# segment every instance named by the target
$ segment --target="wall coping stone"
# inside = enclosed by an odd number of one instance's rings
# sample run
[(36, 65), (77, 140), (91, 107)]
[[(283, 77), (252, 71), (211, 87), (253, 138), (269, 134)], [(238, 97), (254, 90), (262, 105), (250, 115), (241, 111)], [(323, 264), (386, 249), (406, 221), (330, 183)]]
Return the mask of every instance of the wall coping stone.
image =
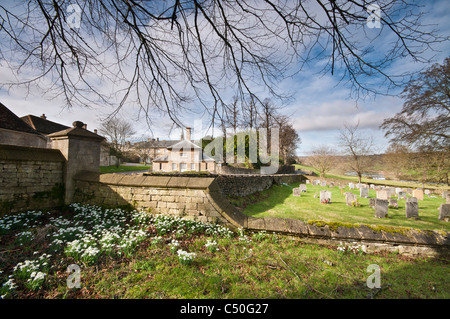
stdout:
[(0, 145), (0, 160), (23, 161), (32, 161), (55, 162), (64, 162), (65, 158), (60, 151), (55, 149), (41, 148), (34, 148), (22, 146), (10, 145)]

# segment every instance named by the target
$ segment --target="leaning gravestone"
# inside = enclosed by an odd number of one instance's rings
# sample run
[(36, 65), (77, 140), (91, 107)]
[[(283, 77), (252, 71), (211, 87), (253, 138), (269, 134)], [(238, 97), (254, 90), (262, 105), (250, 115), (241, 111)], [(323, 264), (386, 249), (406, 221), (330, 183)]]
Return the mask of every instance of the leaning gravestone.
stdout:
[(329, 191), (327, 191), (323, 190), (325, 191), (320, 191), (320, 202), (323, 203), (331, 203), (331, 192)]
[(299, 188), (293, 188), (293, 196), (296, 197), (300, 197), (301, 195), (301, 189)]
[(441, 204), (439, 208), (439, 220), (443, 220), (448, 222), (450, 219), (450, 204)]
[(389, 191), (385, 189), (381, 189), (383, 190), (379, 190), (376, 194), (377, 194), (377, 199), (386, 200), (388, 200), (390, 196)]
[(408, 197), (406, 200), (406, 202), (418, 202), (418, 199), (415, 197)]
[(361, 187), (360, 190), (360, 197), (363, 197), (368, 198), (369, 196), (369, 188), (363, 187)]
[(401, 191), (399, 192), (398, 193), (398, 197), (399, 201), (400, 199), (404, 199), (408, 198), (406, 196), (406, 192)]
[(300, 184), (299, 187), (300, 191), (302, 192), (306, 192), (306, 184)]
[(386, 218), (388, 213), (388, 200), (380, 199), (376, 199), (375, 204), (375, 217), (380, 218)]
[(374, 198), (369, 198), (369, 206), (370, 208), (374, 208), (375, 207), (375, 203), (376, 199)]
[(419, 217), (418, 208), (418, 202), (409, 201), (411, 202), (405, 202), (405, 207), (406, 217), (409, 218), (413, 217), (414, 218)]
[(421, 189), (417, 189), (413, 191), (412, 196), (417, 198), (419, 200), (423, 200), (424, 196), (423, 196), (424, 194), (422, 190)]
[(357, 200), (357, 196), (354, 194), (350, 192), (346, 193), (346, 205), (349, 206), (353, 206), (352, 203), (355, 202), (356, 204)]

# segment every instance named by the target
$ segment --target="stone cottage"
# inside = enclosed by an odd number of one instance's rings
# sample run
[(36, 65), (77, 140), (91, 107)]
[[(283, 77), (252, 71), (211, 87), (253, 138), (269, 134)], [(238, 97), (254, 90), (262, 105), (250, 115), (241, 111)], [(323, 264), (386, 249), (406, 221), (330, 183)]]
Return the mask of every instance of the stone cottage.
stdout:
[(166, 148), (165, 154), (158, 157), (153, 160), (152, 170), (155, 172), (174, 172), (197, 171), (205, 171), (215, 173), (216, 171), (216, 164), (214, 160), (203, 153), (202, 148), (191, 141), (191, 128), (187, 127), (186, 130), (186, 137), (178, 142)]

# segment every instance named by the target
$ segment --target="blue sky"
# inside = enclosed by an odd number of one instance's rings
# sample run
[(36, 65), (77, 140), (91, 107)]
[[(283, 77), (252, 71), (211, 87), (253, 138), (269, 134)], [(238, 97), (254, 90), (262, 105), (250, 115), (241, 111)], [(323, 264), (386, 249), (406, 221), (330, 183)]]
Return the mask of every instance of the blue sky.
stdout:
[[(297, 155), (306, 155), (310, 149), (320, 144), (336, 146), (339, 129), (343, 128), (344, 123), (359, 123), (363, 133), (374, 137), (377, 144), (377, 151), (382, 152), (389, 142), (383, 137), (385, 133), (377, 129), (384, 119), (392, 116), (402, 108), (403, 101), (397, 97), (399, 90), (392, 92), (395, 96), (371, 96), (357, 101), (350, 97), (350, 88), (343, 83), (339, 83), (339, 76), (328, 73), (318, 75), (321, 64), (312, 64), (302, 72), (289, 79), (284, 80), (280, 85), (294, 96), (292, 101), (283, 109), (282, 113), (289, 115), (294, 127), (300, 135), (302, 142), (297, 151)], [(49, 120), (68, 125), (77, 120), (87, 123), (90, 130), (100, 127), (101, 122), (100, 118), (113, 110), (106, 107), (67, 109), (61, 108), (62, 102), (56, 99), (50, 101), (41, 91), (35, 90), (13, 89), (8, 91), (5, 87), (0, 87), (0, 101), (13, 111), (16, 115), (21, 116), (32, 114), (38, 116), (44, 113)], [(180, 129), (171, 130), (172, 124), (169, 119), (155, 115), (156, 119), (150, 131), (144, 119), (135, 122), (136, 135), (135, 139), (153, 137), (178, 139), (180, 135)], [(425, 18), (424, 23), (434, 23), (443, 35), (450, 35), (450, 1), (446, 0), (424, 2), (429, 13)], [(403, 70), (419, 70), (424, 65), (416, 64), (406, 58), (393, 63), (389, 68), (393, 73)], [(442, 63), (443, 59), (449, 55), (450, 47), (448, 42), (439, 45), (440, 52), (427, 52), (427, 57), (434, 56), (434, 62)], [(185, 123), (192, 122), (196, 119), (202, 118), (202, 110), (194, 112), (188, 112), (182, 115)], [(121, 115), (133, 121), (137, 118), (137, 110), (132, 107), (121, 110)], [(375, 54), (383, 54), (383, 39), (378, 38)], [(362, 42), (366, 36), (368, 41), (372, 41), (370, 37), (372, 30), (365, 30), (360, 34)], [(5, 61), (1, 61), (3, 77), (7, 77), (5, 69)], [(190, 110), (196, 110), (195, 102)], [(374, 86), (379, 85), (374, 78)], [(208, 120), (204, 115), (205, 126)]]

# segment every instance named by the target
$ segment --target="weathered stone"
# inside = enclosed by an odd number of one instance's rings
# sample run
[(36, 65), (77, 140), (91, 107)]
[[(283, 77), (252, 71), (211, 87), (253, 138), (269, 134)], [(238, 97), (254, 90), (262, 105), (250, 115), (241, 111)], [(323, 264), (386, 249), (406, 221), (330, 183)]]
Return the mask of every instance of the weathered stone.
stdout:
[(449, 221), (450, 217), (450, 204), (441, 204), (439, 208), (439, 220)]
[(405, 207), (406, 217), (409, 218), (415, 218), (419, 217), (418, 208), (418, 202), (411, 201), (405, 203)]
[(301, 196), (301, 192), (300, 188), (293, 188), (293, 196), (295, 197), (299, 197)]
[(423, 200), (424, 194), (422, 190), (421, 189), (417, 189), (413, 191), (412, 196), (417, 198), (419, 200)]
[(388, 200), (380, 199), (376, 199), (375, 204), (375, 217), (380, 218), (386, 218), (388, 213)]
[(360, 190), (360, 197), (368, 198), (369, 196), (369, 188), (363, 187), (361, 187)]
[(388, 190), (384, 189), (377, 191), (376, 195), (377, 197), (377, 199), (384, 200), (388, 200), (390, 196), (390, 194)]
[(376, 199), (374, 198), (369, 198), (369, 206), (370, 208), (374, 208), (375, 207), (375, 203)]
[(392, 207), (396, 207), (397, 205), (397, 199), (391, 199), (393, 198), (389, 199), (389, 206)]
[(323, 203), (331, 203), (331, 192), (329, 191), (323, 190), (325, 191), (320, 191), (320, 202)]
[(418, 202), (418, 199), (415, 197), (407, 197), (406, 202)]
[(307, 190), (306, 184), (301, 184), (300, 183), (299, 188), (301, 192), (306, 192)]
[(324, 180), (323, 179), (320, 183), (320, 186), (324, 187), (327, 186), (327, 182)]
[(351, 193), (346, 193), (346, 205), (349, 206), (355, 206), (357, 201), (357, 196), (355, 194)]

